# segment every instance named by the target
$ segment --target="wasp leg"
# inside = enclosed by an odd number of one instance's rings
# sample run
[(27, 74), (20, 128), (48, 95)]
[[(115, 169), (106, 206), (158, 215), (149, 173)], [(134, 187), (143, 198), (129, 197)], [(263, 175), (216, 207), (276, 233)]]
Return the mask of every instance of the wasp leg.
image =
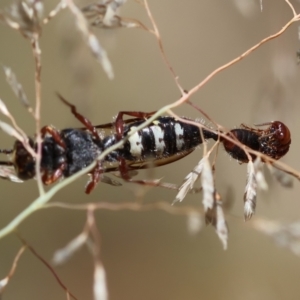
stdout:
[(123, 180), (128, 181), (132, 180), (131, 179), (131, 177), (128, 171), (128, 169), (125, 159), (121, 157), (120, 159), (119, 157), (119, 168), (120, 174)]
[(101, 179), (101, 175), (103, 172), (101, 165), (101, 162), (98, 161), (96, 167), (92, 170), (91, 175), (91, 179), (88, 183), (85, 189), (85, 193), (88, 194), (92, 193), (91, 192), (95, 187), (100, 180)]
[(63, 171), (64, 171), (66, 167), (66, 163), (61, 163), (59, 167), (50, 175), (48, 174), (47, 169), (42, 176), (42, 180), (43, 184), (47, 185), (51, 184), (55, 182), (63, 176)]
[(145, 119), (152, 116), (156, 111), (148, 113), (135, 111), (122, 111), (120, 112), (119, 112), (116, 118), (115, 124), (117, 136), (117, 140), (121, 140), (124, 130), (124, 123), (123, 116), (126, 115), (142, 119)]
[(13, 166), (14, 165), (13, 162), (7, 161), (0, 161), (0, 165), (3, 166)]
[(71, 111), (74, 116), (91, 132), (95, 139), (99, 141), (101, 140), (97, 130), (95, 126), (86, 118), (84, 116), (77, 112), (76, 106), (72, 104), (69, 102), (59, 94), (57, 93), (58, 96), (62, 102), (66, 105), (71, 108)]
[(41, 130), (42, 137), (46, 137), (45, 136), (47, 133), (51, 135), (55, 142), (57, 142), (62, 148), (66, 149), (66, 147), (65, 143), (61, 137), (59, 131), (57, 131), (54, 127), (50, 126), (43, 126)]
[[(66, 168), (66, 164), (65, 162), (61, 162), (58, 167), (54, 172), (49, 173), (47, 169), (44, 172), (42, 176), (42, 180), (43, 184), (47, 185), (51, 184), (55, 182), (63, 176), (63, 172)], [(49, 134), (57, 144), (58, 144), (64, 149), (66, 149), (66, 145), (60, 134), (58, 130), (51, 126), (45, 126), (41, 128), (41, 134), (43, 139), (47, 133), (48, 134)]]
[(126, 162), (124, 158), (121, 158), (119, 159), (120, 163), (119, 168), (120, 174), (122, 179), (127, 182), (134, 183), (142, 185), (153, 186), (157, 186), (159, 185), (159, 181), (153, 180), (148, 181), (148, 180), (133, 180), (129, 172)]
[(12, 154), (14, 150), (12, 149), (2, 149), (1, 151), (0, 149), (0, 153), (7, 154)]

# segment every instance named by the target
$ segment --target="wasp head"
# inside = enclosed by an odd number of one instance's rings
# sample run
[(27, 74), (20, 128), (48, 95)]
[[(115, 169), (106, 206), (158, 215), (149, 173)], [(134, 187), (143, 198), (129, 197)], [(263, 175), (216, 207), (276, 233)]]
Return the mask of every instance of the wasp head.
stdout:
[[(32, 179), (35, 175), (35, 158), (27, 151), (22, 142), (21, 142), (17, 140), (14, 145), (13, 158), (13, 162), (17, 176), (21, 179), (24, 180)], [(29, 139), (29, 144), (32, 148), (34, 145), (33, 139)]]

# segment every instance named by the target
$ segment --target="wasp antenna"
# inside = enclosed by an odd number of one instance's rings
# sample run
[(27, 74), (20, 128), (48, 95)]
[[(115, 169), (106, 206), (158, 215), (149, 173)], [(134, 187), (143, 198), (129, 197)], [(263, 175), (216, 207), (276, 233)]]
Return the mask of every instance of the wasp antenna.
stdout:
[(275, 122), (270, 121), (272, 122), (258, 123), (260, 124), (255, 124), (253, 125), (257, 127), (271, 125)]
[(61, 101), (68, 106), (72, 108), (73, 106), (70, 102), (65, 99), (60, 93), (56, 92), (56, 94)]
[(57, 95), (61, 101), (69, 107), (70, 107), (72, 113), (92, 134), (96, 139), (100, 141), (101, 140), (97, 130), (96, 128), (89, 120), (79, 113), (78, 112), (75, 105), (74, 105), (69, 102), (57, 92), (56, 93)]

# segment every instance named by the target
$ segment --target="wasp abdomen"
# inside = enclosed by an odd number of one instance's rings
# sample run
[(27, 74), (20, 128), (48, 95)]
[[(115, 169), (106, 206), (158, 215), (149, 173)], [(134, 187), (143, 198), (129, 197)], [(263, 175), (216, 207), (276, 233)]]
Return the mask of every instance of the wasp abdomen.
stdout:
[[(201, 136), (200, 130), (198, 126), (188, 124), (177, 120), (171, 117), (160, 117), (148, 126), (143, 129), (136, 132), (130, 136), (123, 149), (120, 149), (120, 153), (126, 160), (143, 160), (149, 158), (157, 158), (170, 156), (185, 151), (192, 150), (203, 143)], [(135, 128), (145, 121), (140, 121), (126, 127), (123, 134), (123, 137), (130, 135)], [(203, 135), (205, 139), (210, 138), (212, 134), (206, 130), (203, 130)]]
[[(258, 136), (257, 132), (251, 131), (247, 129), (232, 129), (227, 135), (238, 141), (253, 150), (259, 151), (260, 147), (259, 138), (259, 134)], [(245, 151), (240, 147), (234, 143), (228, 140), (224, 139), (222, 141), (225, 149), (228, 154), (232, 157), (237, 160), (241, 162), (248, 162), (249, 160), (247, 155)], [(253, 159), (255, 158), (255, 155), (251, 154), (250, 154)]]

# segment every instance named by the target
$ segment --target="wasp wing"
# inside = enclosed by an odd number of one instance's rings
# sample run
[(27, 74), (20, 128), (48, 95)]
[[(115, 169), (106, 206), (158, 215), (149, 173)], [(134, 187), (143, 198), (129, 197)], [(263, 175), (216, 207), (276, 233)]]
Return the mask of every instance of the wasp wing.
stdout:
[[(195, 150), (193, 149), (189, 149), (191, 150), (181, 152), (173, 155), (172, 156), (156, 158), (151, 159), (147, 158), (148, 159), (132, 161), (126, 160), (126, 164), (128, 168), (128, 171), (144, 169), (155, 167), (163, 166), (181, 159), (189, 154)], [(112, 172), (119, 171), (119, 162), (115, 161), (117, 162), (104, 162), (103, 165), (104, 172)]]

